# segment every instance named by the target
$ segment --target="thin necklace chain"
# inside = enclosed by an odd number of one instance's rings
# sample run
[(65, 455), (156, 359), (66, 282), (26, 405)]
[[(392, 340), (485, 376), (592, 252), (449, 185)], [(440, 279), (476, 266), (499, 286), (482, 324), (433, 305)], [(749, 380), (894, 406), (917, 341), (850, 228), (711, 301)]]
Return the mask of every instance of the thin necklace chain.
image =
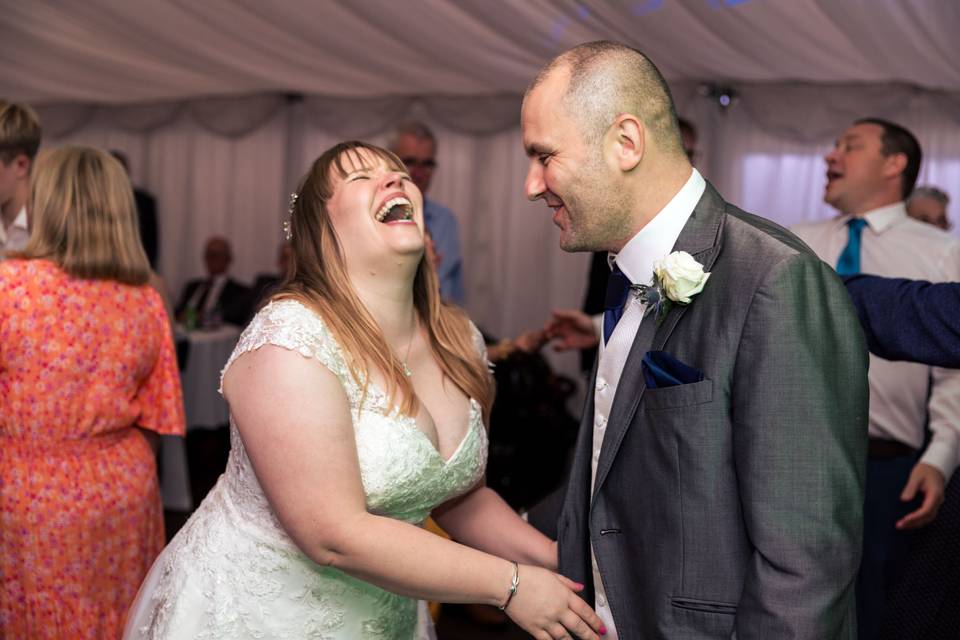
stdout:
[(408, 343), (405, 355), (401, 362), (403, 368), (403, 372), (406, 377), (411, 377), (413, 373), (408, 364), (409, 357), (412, 345), (413, 339), (417, 332), (416, 312), (414, 310), (413, 328)]

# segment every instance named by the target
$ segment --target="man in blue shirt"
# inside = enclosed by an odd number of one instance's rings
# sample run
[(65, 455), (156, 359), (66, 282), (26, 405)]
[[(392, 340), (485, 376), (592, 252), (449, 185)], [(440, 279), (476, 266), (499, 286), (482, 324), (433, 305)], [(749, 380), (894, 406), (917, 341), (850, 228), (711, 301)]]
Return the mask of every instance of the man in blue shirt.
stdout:
[(465, 301), (458, 221), (449, 209), (427, 198), (427, 193), (436, 164), (436, 141), (433, 132), (425, 125), (419, 122), (404, 122), (396, 128), (390, 143), (391, 150), (404, 162), (413, 181), (424, 195), (424, 220), (439, 258), (438, 271), (441, 296), (445, 300), (462, 306)]
[(885, 359), (914, 361), (947, 368), (960, 368), (960, 282), (930, 284), (930, 282), (862, 275), (844, 278), (847, 289), (853, 299), (871, 351)]

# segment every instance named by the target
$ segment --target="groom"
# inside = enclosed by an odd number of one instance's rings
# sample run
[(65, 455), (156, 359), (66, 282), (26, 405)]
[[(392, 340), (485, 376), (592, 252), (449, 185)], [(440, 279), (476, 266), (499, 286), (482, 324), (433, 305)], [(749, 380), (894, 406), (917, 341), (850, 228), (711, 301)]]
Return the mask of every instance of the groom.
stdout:
[[(560, 572), (587, 586), (581, 595), (594, 605), (614, 639), (633, 640), (668, 638), (855, 638), (853, 585), (860, 557), (867, 414), (867, 354), (861, 329), (841, 281), (801, 241), (778, 225), (730, 206), (691, 166), (683, 151), (672, 99), (658, 69), (637, 50), (613, 42), (593, 42), (566, 51), (545, 67), (527, 90), (522, 107), (523, 142), (530, 159), (525, 191), (551, 208), (564, 251), (609, 251), (611, 269), (599, 362), (592, 379), (559, 528)], [(652, 285), (655, 266), (660, 268), (659, 286), (640, 288), (631, 285)]]

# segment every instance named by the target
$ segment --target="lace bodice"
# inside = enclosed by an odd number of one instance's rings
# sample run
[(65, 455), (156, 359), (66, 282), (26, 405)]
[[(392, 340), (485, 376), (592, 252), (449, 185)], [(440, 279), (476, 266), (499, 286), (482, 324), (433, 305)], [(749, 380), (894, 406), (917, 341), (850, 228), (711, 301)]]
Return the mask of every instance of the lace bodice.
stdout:
[[(258, 483), (237, 428), (230, 422), (231, 450), (227, 468), (214, 490), (156, 563), (135, 603), (127, 638), (224, 638), (273, 637), (341, 639), (357, 638), (410, 640), (417, 620), (417, 602), (377, 588), (331, 568), (320, 567), (304, 556), (284, 531)], [(290, 349), (327, 367), (341, 382), (351, 406), (361, 476), (368, 511), (420, 525), (435, 506), (470, 489), (484, 473), (488, 442), (477, 401), (470, 400), (468, 431), (451, 457), (445, 461), (411, 417), (400, 415), (383, 392), (371, 383), (362, 398), (362, 383), (353, 379), (339, 345), (321, 318), (299, 302), (287, 300), (272, 303), (259, 312), (242, 335), (224, 369), (224, 373), (238, 356), (268, 344)], [(196, 601), (186, 600), (196, 591)], [(477, 331), (479, 350), (483, 344)]]
[[(353, 416), (361, 475), (369, 512), (421, 524), (436, 505), (474, 485), (482, 475), (486, 465), (487, 442), (478, 404), (471, 399), (468, 429), (461, 444), (446, 462), (411, 417), (402, 415), (387, 405), (389, 397), (373, 384), (368, 385), (366, 397), (362, 397), (362, 386), (350, 374), (345, 357), (330, 331), (319, 317), (299, 302), (286, 300), (270, 304), (259, 313), (243, 333), (236, 348), (224, 368), (224, 374), (235, 359), (245, 353), (269, 344), (286, 348), (317, 360), (333, 372), (341, 382), (348, 398)], [(253, 473), (235, 425), (231, 424), (231, 451), (227, 476), (232, 494), (243, 500), (245, 510), (270, 529), (282, 531)]]

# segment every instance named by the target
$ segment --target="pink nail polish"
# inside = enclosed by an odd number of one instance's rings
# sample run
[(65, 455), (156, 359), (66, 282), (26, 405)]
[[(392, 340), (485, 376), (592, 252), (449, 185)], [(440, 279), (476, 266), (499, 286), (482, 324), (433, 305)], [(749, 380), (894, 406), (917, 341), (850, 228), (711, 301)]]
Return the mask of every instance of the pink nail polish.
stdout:
[(601, 626), (599, 630), (600, 635), (606, 635), (607, 631), (606, 627), (602, 625)]

